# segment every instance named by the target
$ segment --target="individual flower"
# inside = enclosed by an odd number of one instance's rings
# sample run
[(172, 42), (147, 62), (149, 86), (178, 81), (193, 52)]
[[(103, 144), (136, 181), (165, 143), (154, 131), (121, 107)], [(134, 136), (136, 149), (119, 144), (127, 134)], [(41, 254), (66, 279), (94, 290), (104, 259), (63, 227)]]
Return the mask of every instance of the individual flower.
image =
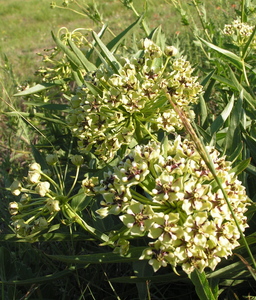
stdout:
[(28, 171), (28, 174), (27, 179), (29, 183), (34, 184), (39, 182), (41, 178), (41, 175), (38, 170), (34, 170), (32, 171)]
[(83, 156), (81, 155), (73, 155), (71, 158), (72, 165), (73, 164), (76, 166), (81, 166), (83, 164), (84, 160)]
[(51, 166), (55, 165), (58, 161), (58, 157), (57, 154), (47, 154), (46, 156), (46, 160), (47, 164)]
[(152, 218), (154, 214), (154, 213), (151, 206), (149, 205), (144, 205), (136, 201), (132, 200), (131, 201), (129, 206), (126, 210), (126, 214), (120, 216), (121, 221), (123, 222), (126, 227), (128, 227), (132, 235), (142, 235), (147, 231), (148, 231), (150, 227), (152, 224)]
[(15, 202), (10, 202), (9, 205), (9, 212), (11, 215), (15, 215), (18, 214), (20, 206), (19, 203)]
[(22, 190), (22, 184), (17, 180), (16, 180), (11, 184), (10, 189), (12, 194), (16, 196), (20, 195), (20, 194)]
[(95, 193), (95, 189), (94, 191), (95, 185), (96, 187), (99, 183), (99, 181), (98, 177), (92, 177), (90, 178), (86, 177), (82, 182), (82, 187), (83, 189), (85, 194), (89, 196), (90, 195), (94, 195)]
[(50, 193), (50, 183), (46, 181), (42, 182), (39, 182), (35, 188), (35, 191), (42, 197), (44, 197), (49, 191)]
[(35, 162), (29, 165), (29, 171), (36, 171), (41, 172), (41, 165)]
[(30, 232), (31, 226), (24, 221), (24, 219), (17, 219), (19, 220), (15, 220), (12, 224), (15, 231), (17, 235), (22, 237), (27, 236)]
[(55, 200), (55, 199), (48, 198), (46, 201), (46, 208), (50, 211), (48, 212), (52, 213), (60, 211), (60, 207), (59, 204), (60, 204), (59, 200)]

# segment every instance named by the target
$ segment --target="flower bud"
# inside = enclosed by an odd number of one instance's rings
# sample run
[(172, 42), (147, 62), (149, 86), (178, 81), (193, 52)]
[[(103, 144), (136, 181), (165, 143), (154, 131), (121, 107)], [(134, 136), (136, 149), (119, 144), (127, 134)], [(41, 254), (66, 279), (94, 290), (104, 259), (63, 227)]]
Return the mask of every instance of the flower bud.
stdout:
[(9, 205), (9, 213), (12, 215), (17, 215), (19, 211), (19, 204), (16, 202), (10, 202)]
[(37, 183), (40, 181), (41, 177), (40, 173), (38, 173), (40, 172), (36, 170), (34, 171), (30, 171), (28, 172), (28, 176), (27, 178), (28, 182), (32, 184)]
[(22, 188), (22, 186), (20, 182), (16, 180), (11, 184), (10, 189), (12, 194), (16, 196), (20, 195)]
[(44, 217), (41, 217), (37, 219), (34, 221), (34, 226), (36, 227), (37, 231), (38, 231), (42, 230), (48, 226), (48, 222), (47, 221)]
[(20, 203), (24, 205), (24, 204), (28, 203), (31, 199), (31, 195), (30, 195), (26, 193), (22, 194), (22, 195), (20, 199)]
[(41, 197), (44, 197), (46, 194), (47, 193), (50, 191), (50, 183), (46, 181), (44, 182), (39, 182), (36, 187), (35, 190)]
[(60, 211), (59, 201), (57, 200), (56, 200), (49, 198), (48, 200), (47, 198), (46, 206), (50, 213), (56, 212)]
[(58, 156), (55, 154), (48, 154), (46, 157), (46, 161), (48, 165), (54, 165), (56, 164), (58, 160)]
[(83, 156), (79, 155), (73, 155), (71, 158), (71, 162), (76, 166), (81, 166), (83, 164), (84, 160)]
[(40, 172), (41, 171), (41, 167), (40, 164), (36, 163), (33, 163), (29, 165), (29, 171), (36, 171)]
[(165, 49), (165, 54), (168, 56), (176, 56), (178, 53), (178, 49), (176, 47), (172, 46), (167, 46)]

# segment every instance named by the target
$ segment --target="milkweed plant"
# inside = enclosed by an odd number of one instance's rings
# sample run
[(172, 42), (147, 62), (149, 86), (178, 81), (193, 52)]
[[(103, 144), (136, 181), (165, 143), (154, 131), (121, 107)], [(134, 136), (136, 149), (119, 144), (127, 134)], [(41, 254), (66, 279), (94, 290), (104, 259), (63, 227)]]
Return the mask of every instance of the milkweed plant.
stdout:
[[(189, 275), (195, 270), (202, 272), (207, 268), (214, 270), (221, 260), (232, 255), (233, 251), (240, 243), (244, 230), (248, 227), (246, 213), (251, 203), (247, 195), (245, 188), (232, 167), (232, 163), (215, 146), (205, 145), (209, 165), (179, 113), (192, 125), (196, 120), (195, 107), (203, 93), (203, 88), (198, 79), (190, 62), (173, 45), (166, 45), (166, 40), (159, 27), (139, 41), (136, 46), (136, 51), (113, 51), (107, 48), (94, 32), (94, 44), (87, 43), (88, 52), (97, 47), (101, 62), (94, 63), (85, 57), (82, 51), (82, 42), (77, 43), (71, 35), (63, 41), (58, 37), (54, 37), (58, 47), (64, 52), (72, 72), (68, 72), (68, 76), (75, 74), (78, 79), (76, 89), (70, 94), (66, 116), (66, 122), (73, 138), (77, 143), (76, 153), (68, 159), (75, 171), (71, 180), (62, 174), (58, 152), (48, 153), (45, 158), (47, 165), (45, 169), (37, 162), (31, 163), (26, 177), (22, 181), (15, 180), (10, 187), (11, 192), (18, 200), (10, 202), (9, 211), (12, 216), (12, 227), (17, 236), (31, 242), (35, 241), (40, 234), (58, 229), (58, 223), (69, 225), (75, 221), (101, 242), (113, 249), (114, 253), (124, 256), (137, 245), (134, 241), (140, 240), (139, 245), (143, 247), (138, 260), (147, 260), (155, 272), (162, 267), (171, 266), (175, 272), (178, 266)], [(83, 217), (83, 213), (72, 208), (72, 201), (79, 196), (87, 202), (86, 210), (93, 210), (96, 219), (103, 221), (111, 218), (116, 225), (107, 232), (101, 233), (96, 230)], [(254, 29), (236, 19), (231, 25), (226, 25), (222, 34), (232, 37), (235, 44), (240, 47), (248, 42), (248, 38)], [(251, 46), (255, 50), (255, 37)]]

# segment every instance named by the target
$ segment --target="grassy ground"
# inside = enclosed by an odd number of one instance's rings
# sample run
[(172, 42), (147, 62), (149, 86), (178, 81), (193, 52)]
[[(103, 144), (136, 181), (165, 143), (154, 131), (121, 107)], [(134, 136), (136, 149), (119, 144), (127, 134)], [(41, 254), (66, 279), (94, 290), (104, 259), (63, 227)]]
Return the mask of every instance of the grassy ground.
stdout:
[[(12, 0), (6, 1), (0, 0), (1, 9), (0, 12), (0, 32), (1, 36), (0, 45), (0, 55), (6, 54), (11, 64), (15, 75), (20, 81), (31, 80), (40, 60), (36, 53), (41, 52), (46, 48), (52, 47), (54, 44), (51, 38), (50, 32), (58, 30), (59, 27), (66, 26), (71, 30), (80, 27), (95, 27), (93, 21), (80, 15), (75, 15), (70, 11), (62, 9), (50, 9), (50, 0), (27, 0), (23, 1), (17, 0)], [(175, 33), (183, 33), (186, 29), (180, 22), (180, 18), (176, 13), (174, 7), (164, 0), (157, 1), (157, 3), (151, 0), (149, 4), (148, 16), (151, 22), (152, 27), (159, 25), (171, 36)], [(134, 15), (117, 0), (107, 0), (103, 1), (99, 1), (98, 9), (103, 16), (104, 21), (108, 23), (110, 28), (117, 33), (135, 19)], [(217, 1), (213, 4), (207, 4), (210, 8), (214, 17), (222, 17), (226, 14), (233, 13), (237, 1), (231, 1), (230, 7), (220, 6), (222, 1)], [(142, 12), (143, 0), (138, 1)], [(62, 1), (56, 1), (57, 5), (61, 5)], [(80, 1), (83, 3), (91, 3), (91, 1)]]

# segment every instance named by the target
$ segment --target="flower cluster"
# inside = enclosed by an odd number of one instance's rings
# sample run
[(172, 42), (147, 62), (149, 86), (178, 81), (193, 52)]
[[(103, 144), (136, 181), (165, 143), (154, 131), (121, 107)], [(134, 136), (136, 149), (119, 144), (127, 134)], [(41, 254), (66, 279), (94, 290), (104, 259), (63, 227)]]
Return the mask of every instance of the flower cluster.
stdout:
[[(249, 24), (241, 22), (239, 19), (237, 19), (233, 21), (232, 24), (226, 25), (225, 26), (223, 32), (225, 35), (230, 36), (231, 36), (234, 44), (240, 47), (245, 45), (253, 31), (254, 27), (249, 25)], [(250, 46), (252, 49), (256, 49), (256, 38), (255, 35)]]
[(12, 216), (14, 230), (18, 236), (23, 237), (30, 235), (43, 230), (47, 228), (49, 223), (49, 218), (47, 221), (46, 216), (47, 214), (51, 214), (60, 210), (58, 201), (53, 199), (50, 194), (50, 182), (45, 180), (45, 177), (42, 172), (41, 167), (38, 163), (32, 163), (29, 167), (28, 175), (26, 178), (27, 185), (23, 186), (20, 182), (15, 180), (10, 187), (10, 189), (13, 195), (18, 196), (21, 194), (20, 201), (18, 202), (9, 202), (9, 211)]
[[(68, 193), (65, 192), (63, 183), (60, 179), (57, 184), (55, 177), (59, 180), (62, 176), (57, 168), (58, 158), (57, 154), (48, 154), (46, 157), (46, 161), (49, 166), (48, 170), (42, 170), (40, 164), (36, 163), (30, 163), (27, 177), (25, 179), (26, 183), (24, 184), (16, 180), (11, 184), (10, 189), (13, 195), (20, 196), (19, 202), (14, 201), (9, 203), (9, 211), (12, 216), (13, 227), (18, 237), (25, 237), (28, 241), (33, 241), (34, 236), (45, 230), (54, 230), (49, 227), (51, 222), (61, 210), (66, 215), (62, 208), (68, 200), (73, 199), (69, 197), (72, 191), (72, 187)], [(72, 163), (78, 170), (83, 162), (83, 157), (80, 155), (75, 155), (70, 158)], [(72, 186), (73, 188), (77, 180), (77, 175)]]
[(105, 161), (110, 161), (115, 156), (117, 151), (124, 145), (129, 145), (134, 139), (138, 142), (144, 137), (148, 138), (161, 130), (168, 132), (175, 132), (183, 128), (182, 123), (169, 102), (169, 98), (186, 112), (190, 112), (192, 104), (196, 103), (202, 88), (197, 81), (197, 77), (192, 76), (193, 69), (189, 63), (181, 57), (176, 59), (168, 55), (176, 54), (174, 47), (166, 49), (169, 51), (162, 51), (160, 47), (147, 38), (141, 42), (141, 50), (129, 58), (121, 58), (116, 69), (103, 67), (85, 76), (85, 85), (79, 88), (70, 103), (70, 110), (67, 120), (75, 136), (79, 138), (80, 152), (88, 152), (92, 150), (94, 154)]
[[(103, 218), (110, 214), (118, 215), (124, 226), (123, 234), (119, 234), (117, 239), (114, 234), (110, 237), (116, 241), (118, 251), (124, 252), (129, 249), (129, 239), (142, 236), (148, 237), (148, 245), (141, 255), (141, 259), (148, 259), (156, 272), (161, 267), (169, 264), (174, 268), (180, 265), (184, 271), (189, 274), (196, 268), (201, 272), (207, 267), (214, 269), (221, 259), (232, 254), (232, 250), (239, 245), (238, 241), (240, 234), (222, 192), (215, 181), (212, 174), (191, 142), (187, 140), (182, 140), (179, 135), (174, 141), (165, 141), (163, 144), (152, 142), (147, 145), (138, 145), (110, 171), (104, 174), (104, 178), (100, 181), (98, 186), (94, 187), (94, 192), (102, 194), (101, 208), (97, 212)], [(245, 212), (249, 203), (244, 187), (231, 170), (230, 162), (224, 160), (214, 148), (208, 147), (207, 149), (215, 167), (218, 176), (221, 180), (223, 188), (227, 194), (235, 216), (242, 231), (247, 227)]]

